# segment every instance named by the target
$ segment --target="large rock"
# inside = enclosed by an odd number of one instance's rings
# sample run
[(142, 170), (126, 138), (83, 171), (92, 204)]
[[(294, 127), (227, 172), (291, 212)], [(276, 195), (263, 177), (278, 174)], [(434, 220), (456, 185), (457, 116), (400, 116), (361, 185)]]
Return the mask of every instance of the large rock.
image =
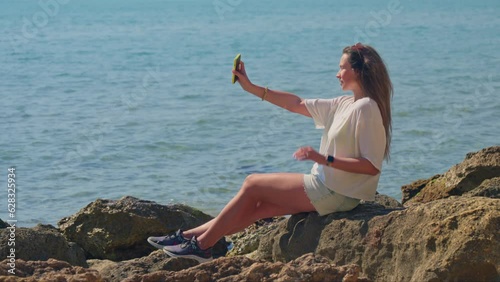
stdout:
[[(0, 240), (0, 258), (6, 258), (10, 253), (10, 249), (14, 247), (16, 259), (29, 260), (47, 260), (51, 258), (64, 261), (77, 266), (87, 266), (85, 255), (83, 249), (73, 242), (68, 242), (64, 236), (54, 227), (50, 225), (42, 225), (40, 224), (32, 228), (15, 228), (15, 237), (13, 241), (5, 240)], [(8, 238), (13, 230), (7, 228), (0, 230), (0, 238)]]
[[(209, 221), (212, 217), (188, 206), (182, 205), (160, 205), (151, 201), (140, 200), (132, 197), (124, 197), (116, 201), (99, 199), (91, 203), (71, 217), (62, 219), (59, 223), (59, 227), (67, 238), (78, 243), (87, 253), (88, 258), (101, 259), (107, 259), (115, 261), (127, 260), (144, 256), (155, 250), (146, 240), (148, 236), (158, 236), (171, 233), (180, 228), (187, 229), (195, 227)], [(227, 246), (220, 241), (213, 250), (218, 254), (227, 252)]]
[(445, 198), (454, 195), (461, 195), (470, 191), (478, 187), (484, 180), (496, 177), (500, 177), (500, 146), (486, 148), (476, 153), (468, 153), (464, 161), (454, 166), (443, 175), (436, 175), (429, 179), (416, 181), (408, 185), (402, 187), (403, 196), (402, 203), (408, 205), (417, 202), (426, 203), (438, 199)]
[[(259, 253), (258, 249), (260, 244), (267, 244), (260, 239), (263, 237), (267, 237), (271, 232), (279, 227), (279, 223), (288, 218), (284, 217), (275, 217), (275, 218), (258, 221), (241, 232), (229, 236), (229, 240), (233, 242), (233, 248), (228, 252), (227, 256), (245, 255), (250, 258), (257, 258), (262, 259), (271, 260), (273, 259), (265, 254)], [(404, 207), (398, 201), (393, 198), (386, 195), (380, 194), (377, 193), (373, 202), (361, 201), (360, 205), (356, 210), (362, 213), (369, 213), (374, 212), (377, 214), (382, 213), (386, 213), (393, 210), (401, 209)], [(299, 245), (300, 254), (305, 253)], [(309, 251), (313, 251), (312, 247)]]
[(51, 281), (64, 281), (95, 282), (103, 282), (105, 281), (97, 271), (95, 270), (83, 268), (79, 266), (73, 266), (66, 262), (53, 259), (50, 259), (46, 261), (25, 261), (21, 259), (17, 259), (15, 263), (15, 276), (9, 273), (10, 268), (8, 264), (8, 260), (5, 260), (0, 263), (0, 282), (6, 281), (21, 281), (28, 282)]
[(273, 281), (292, 282), (300, 281), (303, 282), (342, 282), (371, 281), (366, 278), (359, 278), (360, 267), (356, 265), (337, 266), (328, 259), (321, 256), (311, 254), (307, 254), (289, 263), (257, 261), (241, 256), (229, 258), (220, 258), (211, 262), (204, 263), (194, 267), (177, 272), (169, 271), (159, 271), (143, 275), (135, 275), (123, 280), (123, 282), (163, 282), (188, 281), (209, 282), (213, 281), (222, 282), (238, 282), (243, 281), (254, 282), (269, 282)]
[(349, 212), (332, 214), (321, 217), (314, 213), (306, 213), (295, 215), (266, 237), (261, 239), (258, 254), (261, 258), (277, 261), (290, 261), (306, 253), (312, 252), (329, 258), (338, 265), (355, 264), (361, 266), (363, 273), (373, 280), (382, 281), (492, 281), (500, 278), (500, 200), (481, 197), (451, 197), (419, 205), (415, 205), (405, 209), (388, 209), (384, 206), (373, 203), (364, 204)]
[[(331, 223), (339, 223), (343, 221), (358, 227), (356, 231), (340, 229), (342, 236), (353, 239), (357, 232), (366, 233), (366, 227), (364, 222), (368, 221), (377, 216), (382, 216), (398, 210), (402, 210), (404, 207), (397, 207), (387, 206), (383, 204), (387, 196), (376, 197), (383, 202), (363, 202), (357, 207), (351, 211), (335, 213), (325, 216), (319, 216), (317, 212), (311, 213), (302, 213), (291, 216), (288, 220), (280, 224), (279, 228), (276, 228), (266, 236), (260, 239), (259, 247), (252, 257), (257, 258), (276, 261), (288, 261), (296, 258), (304, 254), (317, 251), (317, 247), (321, 239), (323, 230)], [(353, 250), (342, 250), (350, 252)], [(342, 223), (341, 227), (346, 223)]]
[(177, 271), (189, 268), (200, 264), (196, 261), (191, 259), (173, 258), (166, 256), (164, 252), (159, 250), (153, 252), (148, 256), (125, 261), (117, 262), (106, 260), (90, 260), (88, 261), (90, 268), (99, 272), (107, 282), (117, 282), (122, 281), (126, 278), (136, 275), (143, 275), (157, 271), (165, 270), (172, 271)]

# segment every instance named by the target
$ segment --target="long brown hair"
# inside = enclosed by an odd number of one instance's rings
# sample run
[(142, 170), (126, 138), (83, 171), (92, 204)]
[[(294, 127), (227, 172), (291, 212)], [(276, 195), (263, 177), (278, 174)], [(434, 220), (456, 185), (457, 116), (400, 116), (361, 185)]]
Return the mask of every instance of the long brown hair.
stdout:
[(343, 48), (343, 54), (348, 54), (348, 60), (354, 70), (358, 75), (360, 85), (364, 94), (374, 100), (375, 100), (380, 110), (386, 134), (386, 146), (384, 156), (385, 160), (389, 160), (392, 131), (391, 105), (391, 101), (393, 94), (393, 88), (386, 65), (383, 60), (374, 48), (368, 45), (358, 43), (354, 45)]

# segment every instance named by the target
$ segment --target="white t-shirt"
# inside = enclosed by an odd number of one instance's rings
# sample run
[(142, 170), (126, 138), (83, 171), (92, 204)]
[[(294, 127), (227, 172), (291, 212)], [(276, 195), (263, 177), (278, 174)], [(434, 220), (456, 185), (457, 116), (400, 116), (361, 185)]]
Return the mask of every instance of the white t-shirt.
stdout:
[[(331, 155), (335, 157), (364, 158), (368, 160), (381, 172), (386, 144), (385, 130), (380, 111), (376, 102), (367, 96), (354, 102), (354, 96), (341, 96), (333, 99), (305, 99), (305, 105), (314, 120), (316, 128), (324, 129), (319, 152), (324, 155)], [(324, 184), (334, 191), (349, 197), (370, 201), (374, 200), (379, 179), (380, 173), (374, 176), (348, 172), (315, 163), (311, 170), (311, 174), (318, 175)]]

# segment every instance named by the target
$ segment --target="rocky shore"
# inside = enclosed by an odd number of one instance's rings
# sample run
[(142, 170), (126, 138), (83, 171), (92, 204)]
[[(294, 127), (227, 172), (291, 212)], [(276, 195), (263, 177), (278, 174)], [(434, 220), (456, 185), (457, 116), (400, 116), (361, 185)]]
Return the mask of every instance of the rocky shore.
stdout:
[[(150, 246), (145, 239), (149, 236), (169, 233), (180, 228), (187, 229), (209, 221), (211, 217), (196, 209), (183, 205), (163, 205), (130, 197), (124, 197), (116, 201), (97, 199), (72, 216), (61, 220), (56, 227), (48, 225), (16, 229), (15, 275), (10, 274), (9, 258), (0, 263), (0, 281), (430, 281), (500, 281), (500, 145), (467, 154), (464, 160), (443, 174), (402, 186), (403, 198), (401, 202), (384, 195), (377, 195), (375, 202), (364, 202), (352, 211), (321, 216), (316, 213), (304, 213), (257, 223), (244, 231), (219, 241), (214, 254), (220, 258), (201, 264), (191, 259), (171, 258)], [(7, 258), (10, 253), (8, 224), (0, 220), (0, 258)], [(234, 247), (226, 254), (229, 240)]]

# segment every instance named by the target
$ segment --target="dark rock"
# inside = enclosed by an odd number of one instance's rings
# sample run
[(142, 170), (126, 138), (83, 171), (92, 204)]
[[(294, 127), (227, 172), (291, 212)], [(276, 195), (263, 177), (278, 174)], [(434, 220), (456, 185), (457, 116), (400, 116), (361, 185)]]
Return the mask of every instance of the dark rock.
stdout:
[(261, 239), (258, 254), (263, 258), (270, 258), (275, 261), (291, 261), (306, 253), (313, 252), (331, 259), (336, 265), (355, 264), (360, 265), (364, 274), (375, 281), (493, 281), (500, 278), (500, 200), (480, 197), (451, 197), (401, 209), (391, 210), (374, 203), (364, 204), (347, 213), (336, 213), (321, 217), (314, 213), (305, 213), (292, 216), (287, 222), (280, 223), (280, 227)]
[[(381, 204), (374, 202), (364, 202), (354, 209), (348, 212), (340, 212), (331, 214), (324, 216), (320, 216), (316, 213), (302, 213), (294, 215), (286, 222), (273, 232), (265, 239), (261, 238), (257, 258), (269, 259), (281, 261), (288, 261), (310, 252), (315, 252), (322, 238), (324, 229), (331, 223), (340, 224), (339, 231), (343, 237), (351, 239), (356, 237), (357, 235), (366, 233), (368, 227), (365, 223), (375, 217), (386, 215), (396, 210), (403, 210), (401, 209), (387, 208)], [(357, 225), (357, 230), (344, 230), (343, 227), (346, 223)], [(354, 250), (343, 250), (350, 252)]]
[[(91, 203), (71, 217), (62, 219), (59, 223), (59, 227), (68, 239), (77, 243), (86, 251), (88, 258), (107, 259), (118, 261), (146, 256), (156, 249), (147, 243), (146, 239), (150, 236), (159, 236), (171, 233), (178, 229), (187, 229), (195, 227), (209, 221), (212, 217), (188, 206), (182, 205), (160, 205), (154, 202), (141, 200), (131, 197), (124, 197), (116, 201), (99, 199)], [(214, 248), (214, 254), (223, 255), (227, 252), (227, 247), (223, 239)]]
[(481, 185), (465, 194), (463, 195), (468, 196), (476, 196), (494, 198), (499, 199), (500, 197), (500, 177), (495, 177), (495, 178), (484, 180), (481, 184)]
[[(17, 227), (15, 230), (15, 238), (14, 245), (10, 247), (11, 242), (7, 240), (0, 241), (0, 257), (5, 258), (10, 253), (10, 249), (14, 247), (16, 259), (22, 259), (26, 261), (32, 260), (34, 261), (41, 260), (45, 261), (51, 258), (64, 261), (77, 266), (87, 266), (84, 251), (77, 244), (67, 241), (65, 237), (54, 227), (50, 225), (42, 225), (40, 224), (32, 228), (22, 228)], [(1, 238), (9, 238), (11, 232), (10, 228), (0, 229), (0, 234)]]
[[(50, 281), (58, 281), (101, 282), (105, 281), (97, 271), (91, 269), (87, 269), (79, 266), (73, 266), (66, 262), (53, 259), (50, 259), (46, 261), (25, 261), (21, 259), (17, 259), (15, 263), (15, 271), (14, 269), (15, 276), (9, 273), (10, 268), (8, 264), (9, 260), (5, 260), (0, 263), (0, 281), (22, 281), (27, 282)], [(27, 277), (25, 278), (19, 278), (21, 277)]]
[[(372, 203), (380, 205), (387, 209), (400, 209), (404, 206), (395, 199), (389, 196), (382, 194), (378, 194), (378, 192), (375, 196), (375, 200)], [(365, 201), (360, 202), (363, 203), (365, 203)]]
[(8, 227), (8, 224), (1, 219), (0, 220), (0, 229), (2, 229)]
[(478, 187), (484, 180), (497, 177), (500, 177), (500, 146), (486, 148), (476, 153), (468, 153), (464, 161), (454, 166), (443, 175), (438, 175), (426, 180), (420, 180), (408, 185), (402, 186), (403, 197), (402, 202), (406, 205), (414, 203), (423, 203), (455, 195), (462, 195)]

